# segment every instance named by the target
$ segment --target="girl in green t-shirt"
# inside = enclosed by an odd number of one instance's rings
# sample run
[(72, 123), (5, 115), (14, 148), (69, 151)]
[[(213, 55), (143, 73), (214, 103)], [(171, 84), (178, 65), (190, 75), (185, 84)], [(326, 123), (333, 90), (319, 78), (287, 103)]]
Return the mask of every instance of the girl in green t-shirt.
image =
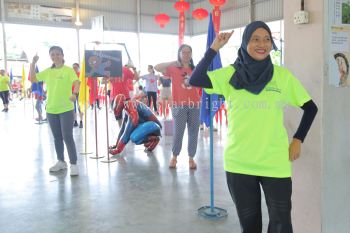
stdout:
[(49, 68), (39, 73), (35, 73), (35, 67), (39, 58), (36, 54), (33, 58), (30, 68), (30, 82), (36, 82), (41, 81), (45, 82), (47, 91), (47, 103), (46, 107), (47, 117), (54, 139), (55, 147), (58, 161), (54, 166), (50, 168), (50, 172), (56, 172), (67, 168), (67, 164), (64, 160), (64, 143), (67, 149), (71, 166), (70, 175), (75, 176), (79, 174), (77, 163), (77, 154), (73, 134), (74, 110), (74, 101), (76, 101), (79, 89), (80, 83), (74, 70), (70, 67), (64, 65), (64, 56), (62, 48), (58, 46), (54, 46), (50, 48), (49, 53), (50, 57), (54, 64)]

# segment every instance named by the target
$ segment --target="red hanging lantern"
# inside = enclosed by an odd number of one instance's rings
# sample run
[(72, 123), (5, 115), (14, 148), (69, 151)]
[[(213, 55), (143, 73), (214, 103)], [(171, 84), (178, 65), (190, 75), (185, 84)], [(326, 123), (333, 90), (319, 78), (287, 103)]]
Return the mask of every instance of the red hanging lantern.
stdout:
[(187, 2), (182, 1), (184, 0), (180, 1), (182, 0), (179, 1), (174, 4), (174, 7), (177, 11), (182, 12), (189, 10), (190, 6), (191, 5)]
[(163, 13), (155, 15), (154, 20), (155, 18), (155, 21), (159, 24), (161, 28), (164, 28), (166, 24), (168, 24), (170, 20), (170, 17), (166, 14)]
[(208, 11), (206, 9), (202, 8), (199, 8), (195, 9), (192, 13), (193, 18), (198, 19), (196, 20), (201, 20), (207, 17), (208, 17)]
[(218, 6), (219, 7), (225, 4), (226, 2), (226, 0), (209, 0), (210, 4), (214, 6)]
[(190, 6), (190, 4), (189, 3), (184, 1), (185, 0), (180, 0), (174, 4), (174, 8), (179, 12), (179, 45), (183, 44), (185, 29), (185, 11), (189, 10)]

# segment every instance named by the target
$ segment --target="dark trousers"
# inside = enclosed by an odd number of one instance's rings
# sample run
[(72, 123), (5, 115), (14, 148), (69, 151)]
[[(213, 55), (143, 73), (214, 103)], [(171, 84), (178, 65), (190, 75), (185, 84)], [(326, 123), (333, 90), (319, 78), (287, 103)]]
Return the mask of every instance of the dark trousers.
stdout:
[(154, 111), (157, 112), (157, 92), (147, 92), (148, 101), (148, 105), (151, 109), (151, 99), (152, 99)]
[(9, 91), (1, 91), (0, 94), (0, 98), (1, 98), (4, 105), (10, 104), (9, 103)]
[(74, 140), (73, 136), (74, 110), (58, 114), (51, 114), (47, 113), (47, 118), (53, 135), (57, 158), (60, 161), (64, 161), (64, 143), (65, 143), (68, 153), (70, 161), (70, 164), (77, 164), (77, 154)]
[(253, 176), (234, 173), (226, 172), (227, 182), (231, 196), (235, 204), (239, 219), (242, 233), (262, 233), (261, 193), (260, 185), (264, 191), (269, 217), (268, 233), (291, 233), (293, 232), (291, 220), (291, 205), (292, 183), (291, 178), (277, 178)]

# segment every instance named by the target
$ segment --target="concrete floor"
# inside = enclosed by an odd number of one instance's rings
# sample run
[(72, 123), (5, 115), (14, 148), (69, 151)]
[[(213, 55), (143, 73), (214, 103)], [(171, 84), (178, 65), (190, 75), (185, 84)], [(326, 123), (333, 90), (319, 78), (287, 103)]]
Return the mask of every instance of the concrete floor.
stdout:
[[(207, 130), (200, 132), (196, 160), (198, 167), (196, 171), (188, 170), (187, 141), (185, 137), (181, 154), (178, 159), (178, 167), (175, 171), (168, 168), (171, 152), (172, 137), (164, 136), (153, 154), (144, 154), (142, 146), (128, 144), (122, 158), (113, 163), (101, 163), (105, 158), (97, 160), (88, 157), (96, 155), (95, 150), (93, 111), (89, 109), (87, 113), (87, 132), (89, 144), (86, 151), (95, 153), (88, 155), (78, 154), (80, 176), (71, 178), (68, 171), (55, 174), (49, 173), (48, 169), (56, 160), (52, 136), (47, 122), (38, 126), (33, 119), (33, 109), (31, 100), (21, 101), (15, 100), (11, 103), (9, 113), (0, 113), (0, 233), (110, 233), (114, 232), (129, 233), (181, 233), (186, 232), (197, 233), (240, 233), (239, 224), (233, 203), (227, 189), (222, 160), (227, 128), (224, 126), (214, 133), (215, 138), (214, 151), (215, 206), (228, 210), (228, 217), (218, 221), (208, 220), (198, 216), (197, 209), (210, 204), (209, 147), (209, 134)], [(99, 155), (106, 155), (106, 121), (105, 108), (98, 112), (98, 124)], [(83, 137), (85, 129), (74, 128), (74, 135), (78, 153), (85, 151)], [(118, 132), (117, 123), (109, 114), (109, 130), (110, 142), (114, 142)], [(266, 232), (267, 212), (263, 206), (264, 232)]]

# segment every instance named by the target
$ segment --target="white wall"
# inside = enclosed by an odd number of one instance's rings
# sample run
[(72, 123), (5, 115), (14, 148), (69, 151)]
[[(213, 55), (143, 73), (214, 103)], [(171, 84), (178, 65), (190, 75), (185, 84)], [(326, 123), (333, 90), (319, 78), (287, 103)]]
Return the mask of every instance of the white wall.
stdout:
[[(333, 5), (335, 1), (306, 0), (305, 9), (310, 12), (311, 21), (308, 25), (293, 25), (293, 15), (300, 7), (298, 1), (284, 1), (285, 41), (285, 64), (301, 81), (309, 91), (319, 108), (318, 114), (310, 132), (302, 147), (302, 157), (293, 165), (293, 217), (294, 229), (296, 233), (350, 233), (350, 187), (349, 183), (350, 173), (350, 92), (350, 88), (338, 88), (329, 85), (328, 59), (331, 55), (329, 49), (330, 43), (329, 36), (330, 26), (328, 20), (329, 6)], [(286, 122), (290, 131), (293, 133), (301, 115), (289, 109)]]
[[(350, 232), (350, 185), (349, 185), (350, 171), (350, 89), (335, 87), (328, 84), (328, 76), (335, 74), (327, 73), (327, 77), (323, 82), (323, 133), (324, 137), (323, 150), (323, 159), (322, 174), (323, 180), (322, 213), (322, 233), (345, 232)], [(332, 55), (330, 49), (329, 36), (332, 17), (326, 18), (325, 37), (325, 56), (328, 60)], [(327, 15), (333, 14), (334, 1), (325, 1), (325, 4), (328, 8)]]
[[(305, 6), (311, 15), (311, 23), (304, 25), (294, 25), (293, 20), (294, 12), (300, 10), (300, 1), (288, 1), (284, 0), (284, 6), (285, 38), (285, 66), (290, 69), (306, 88), (319, 108), (319, 112), (307, 137), (302, 146), (302, 151), (301, 158), (294, 162), (293, 167), (293, 220), (294, 232), (299, 233), (321, 233), (321, 220), (322, 168), (322, 139), (323, 129), (322, 121), (323, 103), (322, 94), (324, 74), (323, 44), (324, 12), (323, 6), (319, 0), (307, 0)], [(287, 128), (291, 135), (294, 134), (299, 123), (302, 111), (295, 109), (288, 109), (286, 115), (286, 122)], [(344, 231), (333, 231), (339, 233)]]

